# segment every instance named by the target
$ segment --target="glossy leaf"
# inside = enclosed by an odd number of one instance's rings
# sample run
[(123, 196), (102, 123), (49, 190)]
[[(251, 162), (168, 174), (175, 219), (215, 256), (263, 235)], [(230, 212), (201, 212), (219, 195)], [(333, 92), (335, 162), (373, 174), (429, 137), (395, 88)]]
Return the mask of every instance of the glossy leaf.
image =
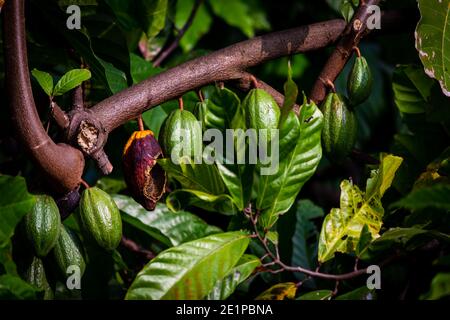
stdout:
[(285, 282), (287, 283), (283, 283), (277, 284), (273, 286), (259, 295), (255, 300), (277, 300), (294, 299), (296, 292), (297, 288), (295, 283), (291, 282)]
[(219, 228), (208, 224), (197, 216), (185, 211), (171, 212), (164, 204), (158, 203), (154, 211), (149, 212), (131, 198), (123, 195), (116, 194), (112, 196), (114, 201), (122, 213), (122, 220), (147, 233), (152, 237), (168, 246), (176, 246), (182, 243), (201, 238), (212, 234), (222, 232)]
[(378, 238), (384, 212), (381, 199), (385, 192), (391, 185), (397, 170), (401, 164), (402, 159), (391, 155), (386, 155), (381, 161), (379, 169), (372, 171), (371, 176), (367, 182), (366, 193), (363, 192), (355, 185), (351, 181), (345, 180), (341, 182), (340, 208), (336, 208), (332, 209), (323, 222), (322, 229), (320, 234), (318, 258), (320, 262), (324, 262), (334, 257), (335, 252), (349, 253), (354, 251), (359, 240), (363, 228), (366, 224), (372, 236)]
[[(315, 104), (303, 104), (298, 120), (294, 116), (289, 116), (280, 131), (280, 140), (279, 144), (280, 156), (280, 161), (278, 171), (272, 175), (261, 176), (259, 180), (258, 196), (256, 204), (257, 208), (262, 212), (260, 219), (260, 223), (265, 227), (271, 227), (276, 221), (279, 215), (285, 213), (293, 204), (297, 195), (304, 184), (314, 173), (321, 158), (322, 154), (321, 140), (322, 120), (322, 114)], [(289, 144), (295, 144), (295, 149), (288, 154), (284, 155), (285, 150)], [(300, 131), (298, 138), (296, 130)]]
[(442, 299), (442, 298), (450, 296), (450, 273), (438, 273), (432, 280), (429, 292), (421, 297), (422, 300), (435, 300)]
[(28, 300), (32, 299), (36, 299), (36, 295), (38, 290), (28, 283), (17, 276), (9, 275), (0, 275), (0, 299), (4, 300), (9, 299), (18, 299), (22, 300), (24, 299)]
[(290, 60), (288, 63), (288, 74), (286, 82), (284, 84), (284, 100), (283, 105), (281, 109), (281, 113), (279, 125), (281, 127), (288, 115), (292, 110), (292, 108), (296, 102), (298, 94), (298, 88), (294, 81), (292, 79), (292, 70)]
[(402, 199), (393, 204), (394, 207), (399, 207), (406, 208), (412, 210), (417, 210), (427, 208), (435, 208), (447, 210), (450, 210), (450, 185), (444, 184), (438, 184), (428, 187), (420, 188), (412, 191), (412, 192)]
[(148, 38), (150, 39), (156, 36), (164, 27), (166, 22), (166, 18), (168, 10), (168, 0), (154, 0), (152, 1), (143, 1), (142, 4), (141, 13), (140, 11), (142, 17), (144, 30)]
[[(180, 45), (184, 52), (187, 52), (193, 49), (202, 36), (206, 34), (209, 30), (211, 26), (212, 22), (212, 18), (210, 14), (207, 9), (205, 4), (201, 4), (196, 13), (191, 25), (181, 39)], [(183, 28), (189, 17), (194, 6), (195, 0), (178, 0), (176, 4), (175, 22), (175, 26), (179, 29)]]
[(49, 73), (37, 70), (38, 69), (33, 69), (31, 72), (33, 76), (37, 81), (41, 87), (48, 96), (51, 96), (53, 91), (53, 79), (51, 75)]
[(255, 256), (251, 255), (244, 254), (233, 269), (222, 279), (218, 280), (209, 294), (204, 298), (207, 300), (225, 300), (235, 291), (239, 284), (246, 280), (261, 263), (259, 258)]
[(376, 292), (373, 290), (368, 289), (366, 285), (362, 287), (354, 290), (336, 297), (336, 300), (374, 300), (376, 296)]
[(8, 246), (9, 240), (13, 235), (16, 226), (26, 213), (30, 212), (35, 202), (35, 197), (28, 193), (24, 177), (15, 177), (3, 175), (0, 175), (0, 211), (2, 220), (0, 224), (0, 247)]
[(113, 178), (109, 177), (104, 177), (100, 179), (99, 179), (96, 184), (95, 186), (110, 194), (117, 193), (125, 189), (126, 189), (126, 184), (124, 180), (122, 179)]
[(331, 290), (319, 290), (315, 291), (309, 292), (300, 296), (297, 300), (331, 300), (331, 298), (333, 295), (333, 291)]
[(340, 10), (341, 14), (344, 19), (345, 19), (347, 23), (350, 22), (354, 14), (354, 10), (352, 2), (349, 0), (345, 0), (341, 3)]
[(166, 199), (166, 204), (171, 210), (175, 212), (187, 207), (194, 206), (212, 212), (216, 212), (228, 215), (232, 215), (237, 213), (236, 207), (235, 207), (233, 199), (227, 194), (214, 195), (209, 193), (196, 190), (188, 189), (177, 189), (168, 195)]
[(417, 26), (415, 35), (416, 37), (416, 48), (419, 52), (419, 56), (424, 66), (425, 71), (429, 77), (433, 78), (438, 80), (441, 86), (442, 91), (445, 95), (450, 97), (450, 60), (447, 55), (450, 50), (450, 0), (418, 0), (421, 18)]
[(83, 82), (91, 78), (91, 74), (89, 70), (85, 69), (73, 69), (64, 74), (59, 80), (56, 84), (53, 91), (53, 96), (58, 96), (63, 94), (73, 89), (78, 86)]
[(204, 105), (203, 117), (202, 118), (204, 131), (206, 129), (214, 128), (223, 131), (228, 128), (232, 128), (232, 122), (235, 115), (240, 106), (241, 101), (237, 95), (232, 91), (226, 88), (221, 88), (216, 86), (205, 95), (206, 99)]
[(161, 253), (141, 270), (127, 292), (126, 299), (130, 300), (137, 299), (163, 300), (168, 299), (179, 299), (183, 300), (202, 299), (214, 288), (216, 281), (226, 276), (241, 258), (249, 243), (249, 236), (242, 232), (229, 232), (209, 236), (204, 238), (185, 243), (179, 246), (171, 248)]
[(242, 211), (248, 202), (251, 194), (252, 185), (253, 177), (253, 166), (248, 165), (228, 164), (216, 163), (219, 173), (226, 187), (234, 202), (238, 209)]

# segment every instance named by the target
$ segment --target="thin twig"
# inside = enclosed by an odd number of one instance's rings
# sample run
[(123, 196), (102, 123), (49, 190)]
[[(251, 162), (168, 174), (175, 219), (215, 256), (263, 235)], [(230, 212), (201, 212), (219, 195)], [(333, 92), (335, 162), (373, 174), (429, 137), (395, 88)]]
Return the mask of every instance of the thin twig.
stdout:
[(135, 242), (132, 240), (123, 236), (122, 237), (121, 242), (122, 246), (123, 246), (132, 252), (136, 253), (144, 257), (145, 259), (150, 260), (154, 258), (155, 254), (151, 251), (143, 248)]
[(190, 26), (191, 26), (197, 12), (200, 6), (203, 2), (203, 0), (197, 0), (194, 4), (194, 5), (188, 19), (184, 25), (179, 31), (176, 37), (172, 43), (157, 56), (153, 63), (154, 67), (159, 67), (162, 63), (178, 46), (182, 38)]

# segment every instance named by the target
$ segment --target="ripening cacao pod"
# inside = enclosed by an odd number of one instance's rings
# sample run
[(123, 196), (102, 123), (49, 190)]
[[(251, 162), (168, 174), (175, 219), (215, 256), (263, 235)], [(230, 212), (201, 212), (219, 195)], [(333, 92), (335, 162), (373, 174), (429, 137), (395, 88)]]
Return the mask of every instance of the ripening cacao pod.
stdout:
[(58, 208), (52, 197), (45, 195), (37, 195), (35, 204), (31, 212), (25, 216), (25, 227), (28, 239), (30, 240), (37, 256), (42, 257), (46, 256), (48, 253), (54, 246), (57, 240), (59, 233), (61, 221)]
[(53, 292), (47, 280), (47, 279), (43, 262), (39, 257), (34, 256), (27, 270), (26, 269), (25, 279), (28, 283), (32, 285), (38, 289), (44, 291), (44, 299), (47, 300), (53, 299)]
[(125, 180), (133, 198), (145, 208), (148, 210), (154, 210), (156, 204), (165, 192), (166, 180), (166, 175), (164, 170), (157, 164), (156, 159), (162, 157), (162, 151), (160, 146), (150, 130), (138, 131), (134, 132), (128, 141), (124, 149), (123, 156), (123, 165)]
[(68, 275), (67, 271), (69, 267), (73, 266), (77, 266), (80, 270), (80, 276), (82, 276), (85, 270), (85, 261), (83, 255), (83, 250), (80, 239), (78, 237), (73, 231), (61, 224), (61, 229), (59, 237), (57, 242), (53, 251), (56, 262), (61, 271), (64, 276)]
[[(265, 91), (261, 89), (252, 89), (247, 95), (243, 101), (242, 106), (244, 110), (245, 114), (247, 128), (258, 129), (256, 130), (265, 129), (269, 130), (273, 129), (277, 129), (280, 117), (280, 110), (277, 104), (271, 95)], [(267, 136), (270, 137), (270, 134)]]
[(83, 227), (89, 236), (95, 240), (97, 244), (107, 250), (113, 250), (119, 245), (122, 235), (122, 222), (119, 210), (111, 197), (104, 191), (96, 187), (92, 187), (85, 190), (82, 195), (80, 203), (80, 216)]
[(373, 83), (372, 74), (367, 62), (364, 57), (360, 56), (361, 57), (356, 57), (356, 59), (349, 75), (347, 83), (347, 89), (348, 95), (351, 105), (355, 106), (360, 104), (364, 102), (370, 96), (372, 88)]
[(159, 139), (165, 157), (171, 157), (173, 162), (177, 164), (181, 162), (181, 158), (186, 157), (192, 159), (202, 156), (202, 125), (192, 113), (186, 110), (177, 109), (177, 110), (172, 111), (163, 124), (160, 132)]
[(330, 93), (327, 97), (322, 106), (322, 110), (324, 118), (324, 125), (322, 133), (322, 141), (324, 152), (330, 161), (339, 162), (343, 160), (351, 151), (356, 141), (357, 127), (357, 122), (353, 111), (348, 108), (346, 98), (336, 93)]

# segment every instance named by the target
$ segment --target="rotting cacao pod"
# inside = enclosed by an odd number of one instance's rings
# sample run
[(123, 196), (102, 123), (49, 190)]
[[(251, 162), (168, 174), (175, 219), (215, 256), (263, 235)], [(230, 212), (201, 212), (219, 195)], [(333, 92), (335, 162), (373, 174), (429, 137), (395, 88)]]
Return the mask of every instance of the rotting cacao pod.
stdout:
[(357, 131), (357, 122), (353, 111), (348, 108), (346, 98), (336, 93), (330, 93), (326, 98), (321, 108), (324, 116), (324, 125), (322, 133), (322, 141), (324, 152), (329, 160), (335, 162), (340, 162), (347, 157), (355, 144)]
[(45, 195), (37, 195), (35, 204), (31, 212), (25, 216), (25, 227), (28, 239), (30, 240), (35, 252), (37, 256), (42, 257), (46, 256), (50, 250), (54, 247), (59, 235), (61, 220), (58, 208), (52, 197)]
[(27, 282), (35, 287), (40, 290), (44, 292), (44, 300), (49, 300), (53, 299), (53, 292), (47, 280), (43, 261), (38, 256), (34, 256), (27, 270), (26, 271), (25, 278)]
[(160, 165), (157, 164), (156, 159), (162, 157), (162, 151), (160, 146), (150, 130), (137, 131), (132, 134), (125, 147), (123, 153), (123, 165), (125, 180), (129, 190), (134, 200), (141, 204), (145, 208), (150, 211), (154, 210), (156, 204), (165, 192), (166, 182), (167, 178), (165, 172)]
[[(251, 128), (259, 130), (261, 129), (265, 129), (269, 130), (273, 129), (277, 129), (280, 118), (280, 109), (275, 101), (271, 95), (265, 91), (261, 89), (252, 89), (247, 95), (243, 101), (242, 106), (244, 110), (245, 114), (247, 128)], [(270, 139), (270, 134), (268, 136)]]
[(186, 110), (177, 109), (171, 112), (164, 122), (160, 131), (159, 140), (165, 157), (170, 157), (176, 163), (182, 162), (182, 158), (186, 157), (190, 159), (200, 158), (202, 154), (202, 125), (192, 113)]
[(347, 83), (347, 91), (351, 106), (355, 106), (360, 104), (367, 100), (371, 93), (373, 83), (372, 74), (367, 62), (364, 57), (360, 56), (361, 57), (356, 57), (356, 59), (349, 75)]
[(83, 191), (80, 203), (80, 216), (83, 227), (87, 233), (87, 235), (94, 239), (99, 246), (107, 250), (113, 250), (119, 245), (122, 235), (122, 222), (119, 210), (113, 199), (104, 191), (96, 187), (92, 187)]
[(85, 270), (85, 261), (83, 255), (83, 250), (80, 239), (78, 237), (73, 231), (61, 224), (61, 229), (59, 237), (54, 249), (53, 252), (56, 262), (64, 277), (68, 277), (68, 268), (71, 266), (77, 266), (80, 270), (80, 275), (82, 276)]

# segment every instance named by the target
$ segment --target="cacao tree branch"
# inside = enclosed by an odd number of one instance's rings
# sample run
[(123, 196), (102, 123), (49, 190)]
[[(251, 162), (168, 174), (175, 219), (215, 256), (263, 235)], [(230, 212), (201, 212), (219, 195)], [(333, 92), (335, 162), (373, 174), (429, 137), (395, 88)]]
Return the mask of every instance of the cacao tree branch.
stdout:
[(354, 47), (358, 45), (363, 36), (367, 34), (370, 31), (367, 27), (367, 21), (370, 16), (370, 6), (379, 4), (380, 0), (367, 0), (361, 2), (361, 5), (350, 22), (345, 29), (342, 37), (334, 51), (329, 58), (314, 85), (309, 98), (319, 105), (324, 99), (327, 92), (328, 86), (327, 84), (329, 81), (334, 82), (345, 66), (351, 55)]
[(24, 12), (24, 0), (8, 0), (4, 7), (3, 25), (4, 41), (4, 53), (6, 77), (5, 81), (7, 88), (9, 107), (14, 127), (26, 150), (36, 162), (51, 182), (56, 191), (64, 193), (77, 187), (80, 182), (84, 167), (84, 158), (81, 152), (77, 149), (65, 144), (55, 144), (47, 134), (43, 127), (36, 108), (31, 88), (30, 77), (27, 55)]

